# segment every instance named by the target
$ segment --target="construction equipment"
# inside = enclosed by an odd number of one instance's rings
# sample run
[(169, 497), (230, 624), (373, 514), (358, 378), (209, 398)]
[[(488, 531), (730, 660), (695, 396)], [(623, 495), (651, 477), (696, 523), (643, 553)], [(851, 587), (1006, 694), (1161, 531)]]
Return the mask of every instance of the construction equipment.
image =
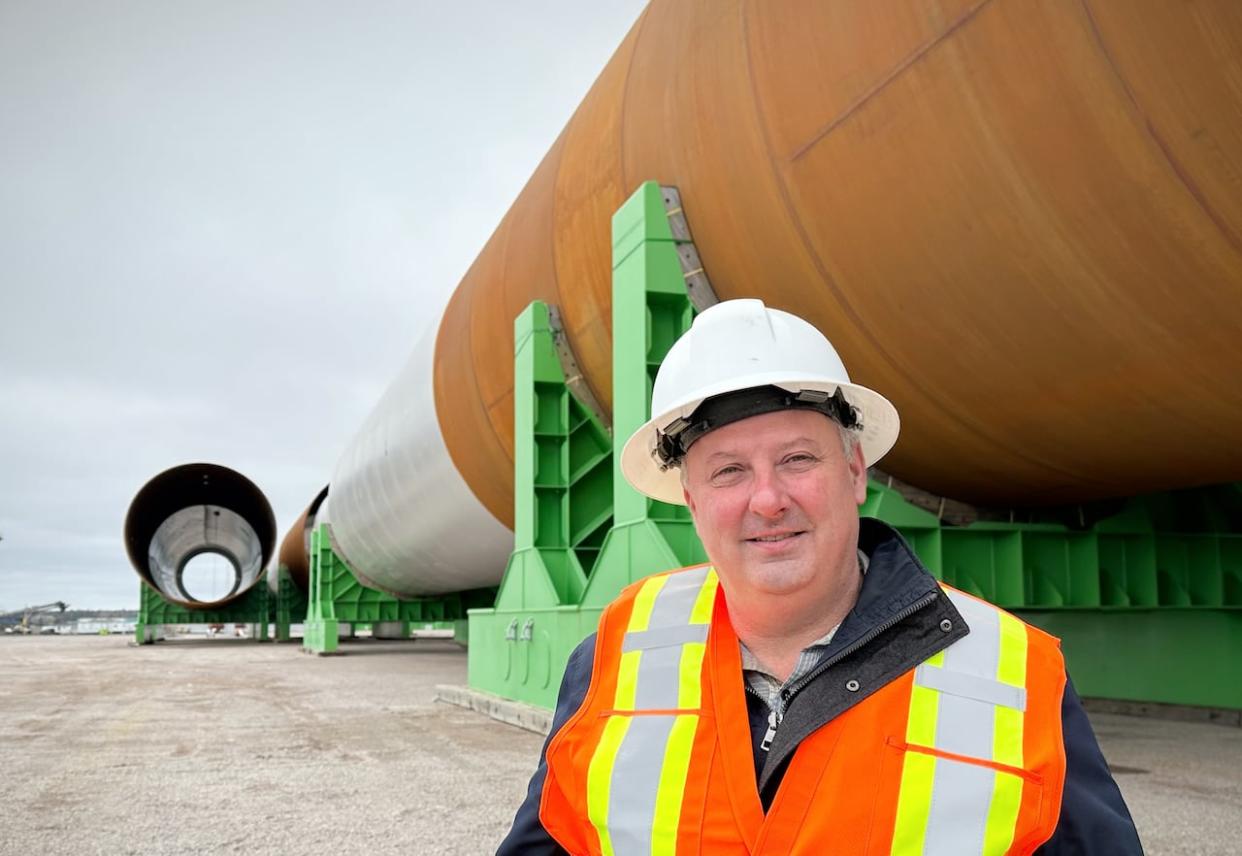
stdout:
[(21, 615), (20, 621), (5, 628), (4, 633), (27, 635), (33, 633), (31, 619), (45, 614), (54, 612), (59, 615), (65, 612), (68, 606), (65, 602), (58, 601), (32, 606), (28, 606), (21, 610), (0, 614), (0, 623), (12, 616)]

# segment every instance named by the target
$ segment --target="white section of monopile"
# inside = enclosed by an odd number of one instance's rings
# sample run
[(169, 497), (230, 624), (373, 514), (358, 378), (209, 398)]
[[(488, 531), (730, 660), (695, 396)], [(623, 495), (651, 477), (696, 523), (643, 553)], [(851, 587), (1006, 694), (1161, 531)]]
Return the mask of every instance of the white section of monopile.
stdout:
[(513, 535), (476, 498), (455, 467), (443, 439), (435, 408), (433, 385), (433, 366), (436, 326), (426, 332), (399, 375), (393, 381), (337, 463), (320, 519), (329, 518), (334, 548), (364, 584), (400, 596), (424, 596), (498, 585), (513, 545)]

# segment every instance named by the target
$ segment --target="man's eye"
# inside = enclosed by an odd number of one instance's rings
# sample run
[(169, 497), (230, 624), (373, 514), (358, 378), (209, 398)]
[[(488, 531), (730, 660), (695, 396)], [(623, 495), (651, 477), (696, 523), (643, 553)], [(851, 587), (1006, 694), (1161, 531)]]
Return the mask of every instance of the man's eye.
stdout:
[(817, 460), (814, 456), (808, 453), (797, 453), (788, 456), (782, 460), (782, 464), (796, 465), (808, 465), (816, 462)]
[(721, 468), (712, 473), (712, 480), (728, 479), (742, 473), (742, 468), (736, 465), (730, 465)]

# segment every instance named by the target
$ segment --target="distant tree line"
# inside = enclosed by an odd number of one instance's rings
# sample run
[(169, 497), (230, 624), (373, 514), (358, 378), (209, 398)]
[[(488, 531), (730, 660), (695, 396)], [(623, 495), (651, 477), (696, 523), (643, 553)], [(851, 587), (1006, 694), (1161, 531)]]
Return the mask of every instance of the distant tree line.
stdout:
[[(62, 624), (71, 623), (81, 619), (91, 619), (109, 621), (120, 621), (133, 622), (137, 620), (137, 610), (128, 609), (69, 609), (62, 613), (53, 611), (32, 614), (30, 622), (41, 624)], [(24, 607), (10, 612), (0, 608), (0, 626), (20, 624), (24, 613)]]

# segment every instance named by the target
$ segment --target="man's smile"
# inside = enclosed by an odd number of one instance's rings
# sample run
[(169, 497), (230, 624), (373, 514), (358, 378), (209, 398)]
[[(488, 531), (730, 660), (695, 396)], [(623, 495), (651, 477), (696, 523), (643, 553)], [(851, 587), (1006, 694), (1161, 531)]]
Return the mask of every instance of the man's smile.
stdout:
[(755, 536), (745, 539), (749, 543), (777, 543), (789, 540), (805, 534), (805, 530), (798, 530), (796, 531), (790, 531), (774, 533), (767, 533)]

